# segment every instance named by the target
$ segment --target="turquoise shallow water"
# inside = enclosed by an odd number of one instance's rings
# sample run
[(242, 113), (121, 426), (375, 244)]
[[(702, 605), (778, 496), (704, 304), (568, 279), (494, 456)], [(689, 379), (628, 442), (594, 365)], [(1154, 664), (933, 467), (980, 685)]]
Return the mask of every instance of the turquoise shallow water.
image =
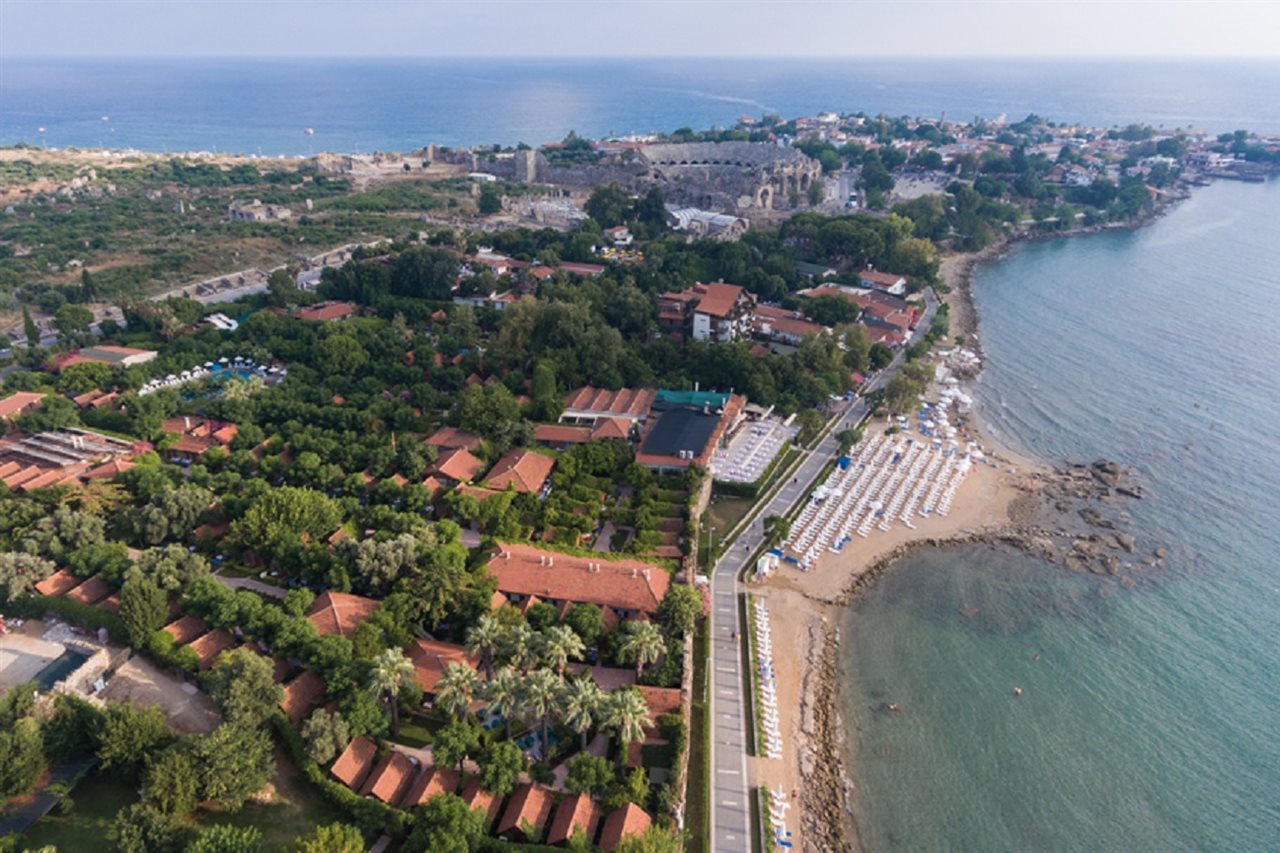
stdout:
[[(850, 763), (861, 785), (857, 806), (866, 847), (873, 850), (1280, 850), (1280, 676), (1280, 385), (1275, 334), (1280, 322), (1280, 181), (1265, 185), (1219, 184), (1201, 191), (1158, 223), (1139, 231), (1027, 244), (979, 270), (974, 288), (989, 365), (978, 384), (982, 420), (1004, 440), (1048, 459), (1111, 457), (1137, 466), (1150, 497), (1129, 507), (1148, 546), (1169, 545), (1169, 568), (1140, 576), (1136, 589), (1054, 568), (1019, 553), (979, 547), (919, 552), (888, 573), (852, 608), (844, 629)], [(884, 701), (903, 705), (899, 716), (875, 710)]]

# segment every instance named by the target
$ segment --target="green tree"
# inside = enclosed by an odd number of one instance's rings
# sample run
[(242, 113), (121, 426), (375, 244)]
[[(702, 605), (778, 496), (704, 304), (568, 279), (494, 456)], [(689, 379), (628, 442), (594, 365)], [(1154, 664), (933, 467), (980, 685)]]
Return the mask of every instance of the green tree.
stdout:
[(128, 633), (131, 645), (137, 648), (145, 648), (151, 636), (165, 624), (168, 616), (167, 596), (154, 582), (140, 574), (133, 573), (125, 581), (120, 592), (120, 617)]
[(271, 740), (266, 731), (225, 723), (195, 742), (194, 751), (200, 770), (200, 785), (203, 798), (213, 800), (222, 808), (229, 811), (237, 811), (250, 796), (265, 786), (274, 774), (276, 767)]
[(282, 268), (272, 272), (268, 278), (267, 284), (269, 296), (268, 301), (273, 306), (283, 308), (295, 300), (299, 292), (294, 280), (287, 270)]
[(588, 647), (594, 647), (604, 631), (604, 621), (601, 609), (596, 605), (589, 603), (578, 603), (569, 607), (564, 616), (564, 624), (574, 630)]
[(518, 784), (520, 772), (524, 769), (525, 759), (519, 747), (511, 740), (495, 741), (484, 749), (478, 761), (480, 772), (480, 784), (483, 789), (500, 799), (512, 792)]
[(222, 652), (213, 670), (207, 676), (206, 687), (229, 723), (249, 727), (259, 726), (275, 712), (284, 695), (283, 688), (274, 680), (271, 660), (246, 646)]
[(771, 547), (787, 539), (790, 534), (790, 522), (786, 517), (775, 515), (770, 515), (763, 520), (764, 541), (766, 545)]
[(135, 563), (135, 567), (130, 574), (135, 571), (152, 582), (167, 593), (185, 589), (197, 580), (209, 574), (209, 563), (202, 555), (188, 551), (186, 547), (176, 544), (170, 544), (165, 546), (149, 548), (142, 551)]
[(0, 800), (28, 793), (46, 767), (40, 725), (34, 717), (23, 717), (12, 724), (12, 730), (0, 732)]
[(308, 756), (320, 766), (326, 766), (338, 756), (351, 740), (350, 727), (340, 713), (329, 711), (321, 708), (314, 711), (304, 722), (301, 728), (301, 734), (305, 742)]
[(629, 745), (644, 738), (646, 726), (651, 724), (649, 710), (642, 693), (634, 688), (622, 688), (609, 694), (605, 710), (605, 725), (614, 732), (620, 747), (620, 763), (624, 762)]
[(204, 831), (186, 847), (184, 853), (260, 853), (264, 848), (261, 830), (254, 826), (235, 826), (228, 824), (217, 824)]
[(435, 696), (435, 705), (453, 718), (460, 720), (466, 716), (475, 697), (479, 680), (476, 671), (467, 665), (452, 660), (445, 669), (436, 685)]
[(585, 652), (585, 647), (581, 638), (569, 626), (553, 625), (542, 632), (542, 658), (545, 664), (553, 668), (558, 676), (563, 677), (566, 666), (570, 660), (581, 660)]
[(307, 539), (317, 541), (333, 532), (341, 521), (341, 512), (337, 503), (321, 492), (306, 488), (285, 486), (268, 491), (258, 497), (232, 526), (232, 534), (251, 549), (266, 553), (280, 542)]
[(482, 215), (489, 215), (500, 212), (502, 208), (501, 196), (495, 188), (486, 184), (481, 189), (479, 194), (477, 206), (478, 212)]
[(480, 746), (480, 729), (472, 722), (453, 720), (435, 732), (432, 743), (433, 755), (437, 763), (447, 766), (456, 766), (460, 773), (466, 758), (477, 754)]
[(569, 760), (567, 766), (568, 771), (565, 781), (565, 788), (572, 793), (585, 793), (597, 798), (602, 797), (615, 780), (615, 772), (608, 762), (603, 758), (582, 752)]
[(502, 646), (506, 630), (492, 615), (487, 614), (480, 617), (477, 623), (468, 630), (466, 637), (466, 646), (469, 653), (478, 657), (481, 670), (487, 680), (492, 680), (495, 668), (494, 663), (495, 655)]
[(604, 229), (623, 224), (633, 211), (634, 201), (632, 195), (614, 182), (606, 186), (597, 186), (583, 207), (585, 212)]
[(199, 800), (199, 779), (197, 765), (189, 749), (184, 745), (178, 744), (153, 754), (147, 759), (141, 791), (143, 801), (155, 807), (165, 814), (178, 818), (185, 816), (194, 810)]
[(297, 839), (291, 849), (293, 853), (364, 853), (365, 847), (363, 836), (358, 828), (347, 824), (333, 823), (318, 827), (307, 835)]
[(142, 768), (149, 754), (164, 747), (171, 739), (164, 713), (160, 708), (154, 706), (138, 709), (124, 703), (111, 703), (106, 708), (98, 738), (99, 742), (98, 755), (103, 771), (127, 774), (135, 773)]
[(406, 682), (414, 678), (415, 672), (412, 662), (407, 659), (399, 649), (392, 648), (386, 650), (373, 661), (369, 676), (369, 688), (373, 695), (382, 699), (388, 706), (391, 719), (392, 737), (398, 736), (399, 715), (398, 697)]
[(615, 853), (681, 853), (685, 848), (683, 841), (679, 835), (674, 832), (655, 825), (639, 835), (635, 835), (623, 838), (615, 849)]
[(839, 431), (836, 435), (838, 443), (838, 455), (845, 455), (863, 439), (863, 431), (858, 428), (849, 428)]
[(558, 709), (564, 681), (552, 671), (545, 669), (538, 669), (528, 674), (524, 681), (523, 706), (530, 719), (538, 720), (541, 740), (545, 750), (548, 742), (547, 737), (550, 720)]
[(0, 602), (11, 602), (34, 591), (35, 584), (51, 575), (56, 567), (50, 561), (34, 555), (14, 552), (0, 553)]
[(32, 317), (30, 311), (29, 306), (22, 304), (22, 313), (24, 334), (28, 348), (38, 348), (40, 345), (40, 334), (39, 329)]
[(696, 589), (686, 584), (672, 584), (669, 588), (658, 608), (658, 619), (669, 636), (685, 636), (693, 631), (703, 611), (702, 597)]
[(486, 816), (481, 809), (470, 809), (460, 797), (451, 793), (441, 793), (435, 795), (416, 811), (413, 831), (405, 842), (405, 849), (414, 853), (475, 853), (486, 832)]
[(623, 661), (634, 662), (636, 677), (639, 678), (645, 666), (656, 662), (665, 650), (665, 645), (659, 629), (652, 623), (645, 621), (634, 621), (629, 623), (619, 647), (619, 654)]
[(175, 853), (179, 849), (180, 829), (178, 823), (170, 816), (150, 804), (139, 802), (131, 805), (118, 813), (107, 832), (107, 839), (113, 842), (120, 853)]
[(82, 306), (68, 303), (60, 307), (55, 313), (54, 324), (65, 341), (76, 341), (82, 339), (88, 332), (94, 318), (90, 310)]
[(523, 695), (523, 684), (519, 675), (510, 667), (504, 667), (485, 683), (482, 689), (482, 694), (490, 710), (503, 718), (506, 726), (507, 738), (511, 737), (512, 721), (522, 709)]
[(593, 727), (601, 721), (605, 697), (604, 693), (590, 676), (572, 679), (566, 684), (561, 699), (564, 723), (580, 735), (580, 748), (585, 751), (587, 744), (587, 736)]
[(335, 333), (322, 340), (316, 347), (316, 356), (320, 364), (325, 365), (326, 371), (341, 375), (352, 376), (359, 372), (369, 361), (369, 354), (354, 336), (343, 333)]

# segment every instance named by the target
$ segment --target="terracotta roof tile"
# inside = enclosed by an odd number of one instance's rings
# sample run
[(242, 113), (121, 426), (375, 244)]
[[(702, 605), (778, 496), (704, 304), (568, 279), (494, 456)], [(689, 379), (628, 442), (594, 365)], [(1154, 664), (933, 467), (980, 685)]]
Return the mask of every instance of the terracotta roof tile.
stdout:
[(376, 757), (377, 747), (373, 741), (363, 737), (355, 737), (343, 752), (334, 762), (330, 769), (330, 774), (337, 780), (353, 790), (358, 790), (367, 777)]
[(648, 830), (652, 823), (650, 816), (642, 809), (633, 803), (628, 804), (614, 811), (605, 818), (598, 845), (605, 851), (613, 851), (624, 838), (641, 834)]
[(738, 301), (744, 295), (744, 290), (741, 286), (721, 283), (712, 283), (704, 285), (706, 291), (697, 304), (696, 312), (718, 317), (725, 317), (730, 315)]
[(457, 662), (474, 668), (478, 667), (478, 658), (468, 653), (464, 646), (427, 639), (416, 639), (409, 648), (407, 655), (414, 666), (416, 679), (427, 693), (433, 693), (437, 683), (450, 663)]
[(482, 438), (475, 434), (459, 428), (450, 426), (442, 426), (425, 439), (424, 444), (435, 446), (445, 449), (464, 449), (471, 451), (478, 449), (482, 443)]
[(403, 753), (392, 749), (377, 765), (370, 773), (360, 792), (363, 796), (373, 796), (392, 806), (399, 802), (412, 781), (417, 766)]
[(501, 491), (511, 488), (518, 492), (535, 493), (541, 490), (555, 465), (556, 459), (521, 447), (509, 452), (496, 463), (484, 481), (486, 487)]
[(34, 589), (40, 595), (56, 597), (64, 594), (78, 586), (81, 582), (80, 578), (66, 569), (61, 569), (35, 584)]
[(588, 843), (593, 839), (601, 816), (600, 806), (584, 793), (563, 799), (557, 808), (545, 840), (546, 844), (553, 845), (567, 842), (573, 835), (576, 829), (581, 828)]
[(535, 441), (545, 444), (576, 444), (588, 442), (592, 437), (592, 431), (590, 427), (559, 424), (540, 424), (535, 427), (534, 435)]
[(553, 805), (553, 796), (550, 790), (539, 785), (525, 784), (516, 789), (511, 798), (496, 829), (498, 835), (509, 835), (527, 840), (523, 830), (524, 825), (541, 830), (545, 827), (550, 816)]
[(294, 724), (298, 724), (316, 708), (323, 704), (326, 693), (326, 686), (322, 676), (308, 669), (284, 685), (280, 706)]
[(202, 619), (194, 615), (187, 614), (181, 617), (167, 625), (164, 630), (174, 638), (175, 645), (184, 645), (209, 632), (210, 626)]
[(236, 645), (236, 639), (228, 630), (218, 628), (206, 633), (190, 643), (189, 647), (197, 654), (198, 668), (202, 671), (212, 668), (220, 653)]
[(448, 450), (439, 456), (437, 460), (429, 469), (430, 473), (445, 477), (457, 482), (470, 482), (484, 469), (485, 463), (466, 450), (460, 448)]
[(616, 609), (654, 614), (670, 583), (670, 575), (662, 568), (636, 560), (598, 561), (588, 557), (545, 551), (523, 544), (502, 543), (487, 565), (490, 575), (496, 579), (500, 591), (508, 594), (591, 603)]
[(398, 807), (404, 809), (408, 809), (424, 804), (432, 797), (440, 793), (454, 793), (457, 789), (460, 779), (459, 773), (449, 768), (437, 766), (423, 768), (413, 780), (400, 801)]
[(377, 609), (379, 602), (375, 600), (356, 595), (331, 591), (326, 591), (316, 598), (307, 614), (307, 618), (311, 621), (321, 635), (331, 635), (348, 636), (360, 623), (364, 621)]
[(105, 598), (113, 592), (114, 587), (99, 575), (94, 575), (65, 594), (67, 598), (83, 604), (93, 605)]
[(465, 784), (460, 794), (460, 796), (469, 809), (482, 809), (486, 815), (486, 828), (492, 826), (498, 814), (501, 804), (501, 799), (482, 789), (479, 779), (473, 778)]

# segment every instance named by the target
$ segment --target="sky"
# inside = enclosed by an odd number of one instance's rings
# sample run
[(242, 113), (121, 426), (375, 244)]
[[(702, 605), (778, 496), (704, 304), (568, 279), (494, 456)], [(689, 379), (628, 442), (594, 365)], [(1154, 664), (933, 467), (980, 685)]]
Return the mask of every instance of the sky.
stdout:
[(0, 74), (4, 58), (27, 56), (196, 57), (513, 56), (925, 57), (1239, 57), (1280, 59), (1280, 3), (1275, 0), (921, 0), (785, 0), (332, 0), (0, 0)]

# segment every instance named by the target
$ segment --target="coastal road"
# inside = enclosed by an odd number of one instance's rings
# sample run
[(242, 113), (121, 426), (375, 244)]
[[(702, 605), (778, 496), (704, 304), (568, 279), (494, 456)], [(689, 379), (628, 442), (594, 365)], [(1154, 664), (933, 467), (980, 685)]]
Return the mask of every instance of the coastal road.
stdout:
[[(766, 503), (718, 561), (712, 573), (712, 611), (708, 673), (711, 738), (711, 783), (710, 830), (712, 850), (728, 853), (741, 853), (751, 848), (751, 799), (754, 787), (747, 768), (747, 740), (748, 713), (742, 635), (745, 626), (740, 621), (741, 576), (748, 567), (748, 561), (763, 540), (763, 520), (771, 515), (786, 515), (839, 450), (836, 432), (858, 423), (867, 412), (866, 400), (859, 398), (848, 404), (839, 424), (827, 434), (813, 450), (807, 452), (793, 475)], [(924, 338), (939, 304), (932, 290), (926, 290), (926, 309), (911, 339), (912, 344)], [(872, 392), (888, 382), (903, 363), (902, 351), (865, 389)], [(795, 746), (784, 742), (784, 751)]]

